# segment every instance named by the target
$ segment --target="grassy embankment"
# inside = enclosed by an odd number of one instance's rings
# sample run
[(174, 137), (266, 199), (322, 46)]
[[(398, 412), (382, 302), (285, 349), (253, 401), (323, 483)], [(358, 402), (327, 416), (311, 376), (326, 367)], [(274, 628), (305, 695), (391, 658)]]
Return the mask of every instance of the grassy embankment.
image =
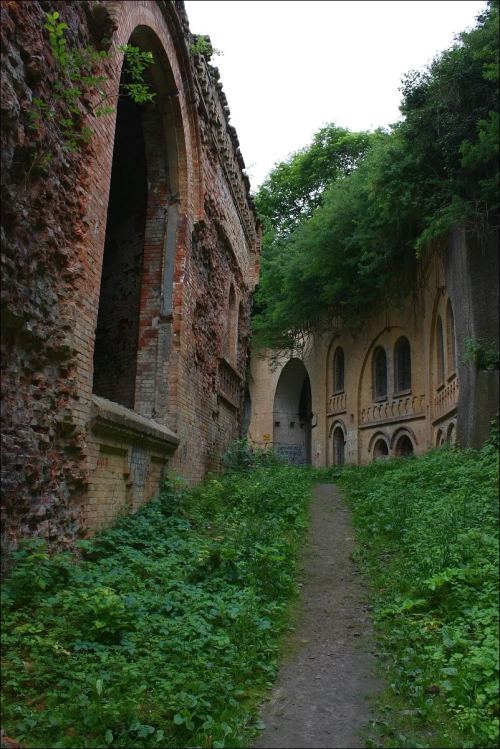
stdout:
[(481, 452), (453, 450), (434, 451), (421, 458), (378, 462), (362, 468), (349, 468), (342, 471), (339, 482), (352, 509), (358, 544), (357, 558), (371, 585), (382, 669), (388, 687), (379, 701), (379, 715), (374, 727), (377, 738), (368, 745), (390, 747), (495, 747), (498, 742), (498, 461), (496, 447), (488, 445)]
[(276, 466), (227, 475), (196, 490), (177, 492), (165, 491), (160, 499), (151, 502), (133, 518), (128, 517), (90, 542), (83, 542), (83, 560), (77, 565), (67, 554), (49, 558), (43, 547), (22, 554), (6, 588), (3, 609), (3, 725), (7, 732), (28, 747), (236, 747), (246, 744), (258, 730), (258, 701), (274, 679), (281, 635), (288, 629), (288, 605), (296, 590), (295, 569), (298, 546), (306, 525), (310, 485), (308, 473), (299, 469)]
[(215, 747), (247, 745), (258, 729), (257, 702), (274, 678), (281, 637), (288, 627), (290, 603), (295, 593), (296, 556), (305, 528), (311, 480), (332, 477), (340, 483), (351, 506), (358, 537), (358, 561), (370, 580), (383, 670), (388, 686), (380, 701), (374, 744), (387, 747), (491, 747), (497, 734), (497, 549), (496, 452), (491, 446), (480, 452), (438, 451), (418, 459), (397, 460), (337, 471), (312, 471), (276, 466), (229, 474), (198, 489), (181, 492), (164, 491), (162, 498), (83, 545), (83, 560), (78, 564), (66, 554), (49, 558), (43, 547), (22, 553), (3, 594), (3, 726), (27, 747)]

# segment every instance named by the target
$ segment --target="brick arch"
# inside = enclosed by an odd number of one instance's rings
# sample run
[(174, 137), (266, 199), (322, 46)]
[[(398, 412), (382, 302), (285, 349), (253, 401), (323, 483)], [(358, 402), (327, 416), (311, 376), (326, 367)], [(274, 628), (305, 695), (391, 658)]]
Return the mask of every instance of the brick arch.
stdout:
[(387, 432), (384, 430), (379, 429), (371, 436), (368, 445), (368, 452), (372, 452), (374, 446), (379, 439), (381, 439), (386, 443), (389, 453), (390, 449), (390, 444), (391, 440)]
[[(117, 28), (112, 40), (112, 58), (118, 62), (108, 83), (109, 98), (114, 101), (118, 95), (123, 58), (117, 47), (128, 43), (153, 52), (154, 64), (147, 70), (147, 80), (155, 95), (154, 103), (143, 106), (144, 136), (149, 187), (147, 198), (143, 269), (141, 277), (137, 369), (132, 402), (122, 402), (145, 416), (166, 422), (168, 415), (174, 427), (177, 380), (169, 376), (179, 352), (183, 326), (184, 288), (183, 284), (187, 247), (192, 227), (201, 214), (199, 160), (199, 138), (196, 114), (192, 108), (193, 88), (188, 51), (178, 28), (180, 22), (173, 8), (160, 10), (160, 4), (127, 3), (116, 6), (113, 10)], [(107, 221), (106, 212), (110, 194), (114, 147), (119, 117), (117, 106), (115, 113), (99, 120), (96, 136), (96, 177), (89, 207), (89, 216), (100, 216), (95, 222), (94, 245), (89, 256), (89, 275), (94, 276), (93, 288), (100, 294)], [(88, 316), (91, 320), (98, 306), (98, 298), (89, 299), (92, 309)], [(157, 351), (167, 349), (171, 352), (169, 357), (159, 357)], [(157, 371), (160, 360), (162, 371)], [(171, 378), (170, 387), (164, 386)]]
[(391, 450), (393, 450), (400, 437), (405, 436), (409, 438), (412, 443), (414, 447), (418, 445), (418, 441), (413, 430), (409, 426), (405, 426), (399, 428), (395, 430), (391, 437), (390, 442), (390, 446)]

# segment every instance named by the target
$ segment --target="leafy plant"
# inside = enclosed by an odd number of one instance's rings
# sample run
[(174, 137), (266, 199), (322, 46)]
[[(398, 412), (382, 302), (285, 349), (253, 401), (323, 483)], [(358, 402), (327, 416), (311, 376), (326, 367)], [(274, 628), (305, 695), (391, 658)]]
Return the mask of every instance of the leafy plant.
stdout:
[[(47, 100), (34, 96), (29, 114), (30, 126), (32, 130), (45, 133), (38, 143), (38, 147), (28, 171), (28, 177), (35, 169), (42, 172), (51, 164), (56, 143), (62, 145), (64, 150), (71, 152), (84, 147), (91, 139), (94, 130), (85, 123), (87, 117), (94, 118), (102, 117), (114, 111), (113, 107), (109, 105), (108, 76), (95, 72), (110, 60), (110, 54), (92, 47), (78, 48), (69, 46), (67, 38), (68, 25), (60, 19), (60, 14), (56, 11), (47, 14), (44, 27), (48, 33), (52, 53), (54, 57), (59, 75), (51, 87), (50, 96)], [(121, 95), (128, 95), (138, 105), (152, 100), (155, 95), (144, 81), (145, 70), (154, 62), (151, 51), (143, 51), (131, 45), (125, 45), (118, 48), (124, 55), (124, 73), (120, 82)], [(52, 136), (43, 126), (45, 121), (51, 122)], [(92, 101), (90, 108), (87, 101)]]
[(352, 329), (359, 328), (375, 310), (402, 302), (414, 284), (416, 259), (427, 247), (442, 240), (457, 223), (482, 237), (498, 228), (498, 4), (495, 0), (478, 16), (476, 28), (460, 35), (453, 47), (439, 55), (425, 71), (411, 71), (402, 82), (402, 120), (386, 131), (371, 133), (350, 133), (331, 124), (317, 133), (311, 145), (275, 167), (256, 195), (256, 204), (264, 223), (261, 275), (253, 313), (254, 345), (289, 351), (309, 333), (339, 324)]
[(295, 572), (297, 553), (305, 529), (310, 487), (309, 474), (296, 468), (277, 465), (239, 472), (233, 471), (191, 491), (167, 481), (159, 498), (148, 503), (135, 516), (122, 518), (113, 528), (79, 544), (80, 560), (68, 555), (51, 556), (42, 541), (27, 545), (18, 553), (17, 562), (2, 591), (3, 636), (2, 641), (2, 726), (25, 745), (63, 747), (243, 746), (255, 735), (258, 726), (257, 708), (261, 695), (275, 677), (281, 636), (288, 628), (287, 606), (296, 593)]
[(493, 340), (467, 338), (464, 342), (464, 349), (461, 358), (463, 364), (472, 363), (478, 370), (494, 370), (499, 368), (500, 364), (500, 354), (496, 345)]
[(373, 726), (372, 745), (388, 747), (408, 746), (481, 748), (497, 746), (498, 739), (498, 451), (492, 441), (479, 452), (443, 448), (418, 459), (377, 462), (362, 468), (344, 467), (339, 479), (353, 512), (358, 541), (357, 560), (370, 582), (382, 664), (381, 671), (388, 686), (379, 699), (379, 714)]

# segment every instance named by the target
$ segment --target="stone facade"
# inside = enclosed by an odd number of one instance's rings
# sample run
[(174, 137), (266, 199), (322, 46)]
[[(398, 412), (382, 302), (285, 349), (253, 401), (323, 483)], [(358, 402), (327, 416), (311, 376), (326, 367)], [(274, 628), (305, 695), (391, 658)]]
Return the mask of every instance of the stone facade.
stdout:
[[(258, 278), (260, 233), (235, 129), (229, 124), (229, 109), (217, 73), (207, 57), (191, 53), (192, 37), (182, 1), (97, 2), (84, 0), (77, 2), (2, 2), (2, 250), (3, 544), (12, 549), (20, 537), (37, 535), (58, 543), (71, 543), (76, 537), (109, 524), (119, 513), (132, 511), (157, 492), (166, 467), (193, 483), (200, 481), (208, 469), (216, 469), (228, 444), (240, 435), (248, 348), (251, 295)], [(80, 100), (82, 122), (90, 121), (94, 133), (86, 149), (66, 152), (49, 117), (35, 131), (30, 125), (34, 97), (51, 102), (53, 88), (60, 76), (44, 29), (45, 13), (56, 9), (68, 26), (68, 44), (110, 50), (110, 59), (102, 63), (103, 84), (115, 111), (99, 119), (91, 118), (92, 96)], [(155, 59), (146, 79), (155, 95), (153, 102), (139, 106), (118, 98), (123, 56), (118, 47), (129, 43), (152, 52)], [(44, 148), (50, 150), (50, 164), (37, 159)]]
[(249, 438), (253, 444), (262, 447), (271, 446), (293, 462), (324, 466), (343, 463), (364, 464), (376, 458), (422, 453), (432, 447), (456, 441), (465, 446), (479, 447), (489, 435), (491, 421), (498, 416), (498, 371), (478, 371), (474, 363), (464, 357), (467, 339), (498, 341), (498, 251), (493, 235), (478, 245), (461, 231), (455, 230), (445, 247), (437, 248), (421, 260), (414, 290), (403, 307), (384, 310), (375, 315), (355, 334), (343, 329), (341, 319), (329, 330), (316, 333), (305, 344), (303, 351), (295, 357), (274, 360), (270, 351), (252, 352), (250, 381), (251, 415)]

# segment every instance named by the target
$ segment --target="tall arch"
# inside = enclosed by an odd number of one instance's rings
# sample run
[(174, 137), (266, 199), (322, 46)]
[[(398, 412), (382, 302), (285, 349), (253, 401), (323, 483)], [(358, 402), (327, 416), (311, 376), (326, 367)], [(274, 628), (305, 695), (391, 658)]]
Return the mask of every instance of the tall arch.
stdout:
[(438, 315), (436, 323), (436, 350), (435, 354), (436, 358), (436, 366), (437, 384), (439, 385), (443, 383), (445, 378), (445, 365), (444, 342), (444, 337), (442, 319), (440, 315)]
[(344, 392), (345, 382), (345, 356), (343, 346), (338, 346), (335, 350), (333, 358), (333, 394)]
[[(135, 410), (147, 417), (165, 418), (167, 410), (169, 357), (162, 354), (171, 348), (171, 329), (174, 310), (173, 287), (179, 230), (186, 205), (186, 149), (183, 124), (175, 78), (162, 44), (153, 30), (146, 26), (136, 26), (128, 43), (153, 53), (154, 63), (146, 74), (146, 81), (155, 95), (153, 101), (138, 106), (122, 95), (118, 98), (112, 165), (94, 352), (93, 392)], [(127, 82), (127, 71), (123, 68), (120, 81)]]
[(273, 410), (273, 441), (276, 451), (291, 463), (299, 465), (311, 464), (311, 432), (312, 410), (311, 389), (309, 376), (306, 367), (300, 359), (292, 359), (285, 366), (280, 375), (275, 392)]
[(387, 356), (384, 347), (378, 345), (373, 352), (373, 364), (372, 368), (373, 376), (373, 396), (374, 400), (380, 400), (386, 398), (388, 394), (387, 361)]

